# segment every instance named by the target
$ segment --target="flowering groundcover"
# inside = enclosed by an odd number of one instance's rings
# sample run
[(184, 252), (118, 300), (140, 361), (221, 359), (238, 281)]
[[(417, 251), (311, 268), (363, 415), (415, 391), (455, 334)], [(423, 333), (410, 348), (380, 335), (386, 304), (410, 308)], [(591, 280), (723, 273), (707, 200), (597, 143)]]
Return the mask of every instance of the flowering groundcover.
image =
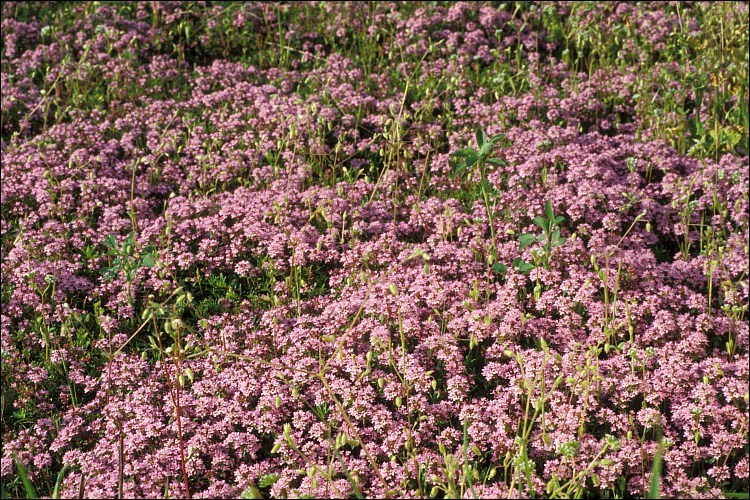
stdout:
[(610, 497), (638, 496), (719, 497), (748, 492), (748, 3), (432, 2), (428, 3), (232, 2), (6, 3), (2, 4), (2, 322), (2, 496), (102, 497)]

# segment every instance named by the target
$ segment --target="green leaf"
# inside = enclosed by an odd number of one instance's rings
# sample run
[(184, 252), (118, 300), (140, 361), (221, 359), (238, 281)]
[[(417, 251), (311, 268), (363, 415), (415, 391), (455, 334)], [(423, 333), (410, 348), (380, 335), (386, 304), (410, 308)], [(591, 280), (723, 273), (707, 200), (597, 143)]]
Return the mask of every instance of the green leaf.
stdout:
[(506, 166), (506, 164), (503, 160), (496, 158), (490, 158), (486, 160), (487, 163), (497, 167), (501, 167)]
[(652, 471), (649, 490), (646, 498), (651, 499), (656, 499), (660, 498), (660, 480), (662, 467), (661, 450), (661, 445), (659, 445), (653, 463), (652, 467)]
[(528, 233), (526, 233), (519, 236), (519, 242), (520, 250), (524, 249), (533, 243), (535, 239), (535, 235)]
[(567, 238), (566, 237), (562, 237), (557, 241), (556, 246), (562, 246), (567, 240)]
[(454, 152), (453, 155), (456, 156), (464, 158), (473, 157), (477, 157), (479, 153), (475, 149), (470, 147), (466, 147)]
[(519, 257), (513, 261), (512, 265), (518, 269), (522, 274), (526, 274), (535, 267), (533, 264), (525, 262), (522, 258)]
[(564, 217), (562, 216), (556, 216), (554, 220), (554, 224), (559, 224), (564, 221)]
[(523, 262), (518, 266), (518, 270), (523, 274), (526, 274), (535, 267), (532, 263)]
[(480, 127), (476, 129), (476, 138), (478, 146), (481, 147), (485, 144), (485, 140), (486, 138), (484, 130)]
[(555, 220), (555, 218), (551, 202), (549, 199), (545, 204), (544, 208), (545, 214), (546, 214), (548, 219), (551, 221)]
[(555, 228), (551, 236), (551, 241), (554, 245), (555, 244), (559, 241), (560, 236), (560, 232), (559, 228)]
[(490, 140), (490, 141), (492, 144), (496, 144), (497, 142), (505, 139), (506, 137), (505, 135), (501, 133), (502, 134), (497, 134), (493, 136)]
[(340, 454), (335, 446), (332, 446), (333, 450), (336, 457), (341, 465), (346, 477), (353, 489), (354, 494), (356, 499), (363, 499), (364, 497), (361, 492), (356, 482), (349, 471)]
[(58, 473), (52, 496), (53, 499), (59, 499), (59, 493), (62, 482), (64, 475), (65, 472), (67, 468), (67, 465), (63, 465), (63, 466), (59, 473)]
[(280, 473), (271, 473), (263, 476), (258, 479), (258, 485), (260, 488), (264, 488), (272, 486), (276, 482), (280, 479)]
[(534, 224), (543, 228), (546, 233), (549, 229), (549, 227), (550, 221), (541, 216), (536, 216), (534, 219)]
[(498, 262), (495, 262), (492, 266), (492, 270), (497, 274), (504, 275), (505, 273), (506, 275), (508, 270), (506, 265), (502, 263)]
[(117, 241), (114, 235), (110, 234), (105, 237), (103, 244), (108, 248), (115, 250), (118, 248)]
[(18, 474), (22, 482), (24, 489), (26, 492), (26, 498), (30, 499), (34, 499), (38, 498), (38, 497), (34, 488), (28, 477), (27, 471), (25, 467), (14, 451), (13, 456), (18, 472)]
[(255, 484), (251, 481), (246, 489), (241, 493), (240, 498), (245, 499), (250, 499), (252, 500), (257, 499), (261, 499), (263, 498), (262, 494)]
[(102, 268), (101, 272), (105, 281), (110, 281), (116, 278), (117, 275), (119, 271), (119, 267), (109, 267), (107, 268)]
[(155, 261), (153, 255), (149, 254), (144, 254), (141, 259), (141, 266), (152, 268), (155, 266)]

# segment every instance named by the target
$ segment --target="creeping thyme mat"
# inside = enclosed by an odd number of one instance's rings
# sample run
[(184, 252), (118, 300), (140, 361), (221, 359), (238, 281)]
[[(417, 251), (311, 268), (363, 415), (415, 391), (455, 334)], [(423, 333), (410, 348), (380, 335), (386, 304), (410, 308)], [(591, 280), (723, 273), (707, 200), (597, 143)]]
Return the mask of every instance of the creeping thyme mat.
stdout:
[(748, 497), (748, 208), (748, 2), (687, 3), (491, 2), (250, 2), (2, 3), (2, 302), (2, 497), (105, 498), (287, 498)]

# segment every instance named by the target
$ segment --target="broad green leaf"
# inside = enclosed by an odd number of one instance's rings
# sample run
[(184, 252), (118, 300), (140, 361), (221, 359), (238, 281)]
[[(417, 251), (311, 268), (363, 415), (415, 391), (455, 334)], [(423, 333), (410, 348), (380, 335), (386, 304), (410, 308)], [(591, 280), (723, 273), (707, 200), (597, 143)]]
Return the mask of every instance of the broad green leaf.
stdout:
[(147, 267), (152, 268), (155, 266), (155, 262), (154, 257), (150, 254), (146, 254), (142, 256), (141, 261), (141, 265)]
[(547, 232), (549, 229), (549, 225), (550, 221), (541, 216), (536, 216), (534, 219), (534, 223), (542, 228)]
[(506, 265), (502, 263), (498, 262), (495, 262), (492, 266), (492, 270), (497, 274), (504, 275), (505, 273), (506, 275), (508, 270)]
[(467, 158), (471, 156), (476, 157), (478, 156), (478, 152), (474, 148), (468, 147), (455, 151), (453, 154), (454, 156), (458, 156), (463, 158)]
[(524, 249), (534, 242), (535, 238), (534, 234), (526, 233), (519, 236), (519, 242), (520, 250)]
[(119, 267), (106, 267), (101, 270), (101, 274), (103, 275), (103, 279), (106, 281), (110, 281), (116, 278), (117, 275), (119, 271)]
[(533, 264), (525, 262), (522, 258), (518, 258), (513, 261), (512, 265), (518, 269), (521, 273), (525, 274), (527, 273), (535, 267)]
[(535, 267), (534, 266), (534, 265), (530, 263), (524, 262), (518, 266), (518, 269), (521, 273), (526, 274)]
[(506, 164), (503, 160), (496, 158), (490, 158), (486, 160), (486, 162), (494, 166), (498, 167), (502, 167), (506, 165)]
[(564, 221), (564, 217), (562, 216), (557, 216), (556, 218), (555, 216), (554, 222), (555, 224), (559, 224)]
[(117, 241), (114, 235), (110, 234), (106, 236), (103, 244), (107, 247), (114, 250), (117, 250)]
[(493, 144), (497, 143), (497, 142), (505, 139), (505, 135), (501, 133), (502, 134), (497, 134), (493, 136), (490, 140), (491, 143)]
[(482, 148), (485, 143), (485, 138), (486, 138), (484, 130), (480, 127), (476, 129), (476, 138), (478, 146)]

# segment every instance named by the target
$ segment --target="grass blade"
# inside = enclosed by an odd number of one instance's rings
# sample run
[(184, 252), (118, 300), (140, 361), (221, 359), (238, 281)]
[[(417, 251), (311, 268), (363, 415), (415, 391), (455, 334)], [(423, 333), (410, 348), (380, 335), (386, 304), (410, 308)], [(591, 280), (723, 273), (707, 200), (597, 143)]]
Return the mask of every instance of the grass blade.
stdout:
[(63, 478), (67, 468), (67, 465), (63, 465), (63, 466), (59, 473), (58, 473), (52, 496), (53, 499), (59, 499), (59, 493)]
[(37, 499), (38, 497), (34, 488), (28, 477), (27, 471), (25, 467), (14, 451), (13, 456), (18, 472), (18, 474), (22, 482), (24, 489), (26, 492), (26, 498), (31, 499)]
[(472, 495), (474, 499), (478, 498), (473, 486), (473, 483), (470, 476), (471, 476), (468, 465), (468, 455), (467, 451), (468, 445), (468, 434), (467, 430), (468, 426), (468, 419), (465, 419), (463, 425), (463, 440), (462, 449), (464, 456), (464, 476), (468, 482)]
[(662, 468), (661, 445), (660, 443), (655, 455), (652, 467), (649, 491), (646, 497), (648, 499), (656, 499), (660, 498), (660, 480)]
[(337, 447), (335, 445), (331, 439), (331, 447), (335, 455), (342, 467), (344, 473), (348, 481), (351, 485), (353, 489), (354, 496), (358, 499), (363, 499), (364, 497), (350, 473), (347, 467), (338, 451)]

